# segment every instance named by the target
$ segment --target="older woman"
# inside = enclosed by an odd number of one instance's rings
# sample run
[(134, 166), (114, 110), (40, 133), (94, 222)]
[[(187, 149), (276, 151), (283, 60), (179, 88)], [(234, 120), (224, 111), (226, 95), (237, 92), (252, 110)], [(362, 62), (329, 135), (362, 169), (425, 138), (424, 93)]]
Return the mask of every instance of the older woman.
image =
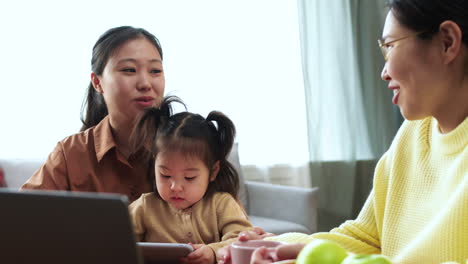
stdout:
[[(381, 78), (388, 82), (388, 88), (394, 91), (392, 102), (398, 106), (406, 120), (397, 134), (390, 148), (381, 159), (376, 168), (373, 189), (357, 219), (346, 222), (328, 233), (304, 234), (285, 234), (266, 239), (304, 243), (281, 246), (276, 249), (276, 256), (270, 257), (264, 248), (256, 251), (251, 263), (268, 263), (280, 259), (295, 258), (306, 243), (318, 238), (333, 240), (352, 253), (376, 253), (388, 256), (396, 263), (439, 263), (449, 261), (464, 263), (468, 260), (468, 64), (468, 1), (452, 0), (389, 0), (389, 10), (383, 31), (383, 36), (379, 43), (386, 61)], [(240, 235), (253, 239), (265, 234), (260, 229), (256, 234), (252, 232)]]

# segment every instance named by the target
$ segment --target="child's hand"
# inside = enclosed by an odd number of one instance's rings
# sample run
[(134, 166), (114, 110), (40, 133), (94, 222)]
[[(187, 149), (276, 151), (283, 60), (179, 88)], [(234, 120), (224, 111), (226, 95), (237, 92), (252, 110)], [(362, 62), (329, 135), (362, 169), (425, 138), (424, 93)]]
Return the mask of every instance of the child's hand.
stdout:
[(181, 263), (200, 264), (211, 264), (215, 263), (216, 260), (214, 251), (208, 246), (203, 244), (191, 244), (191, 245), (194, 249), (195, 250), (188, 255), (188, 256), (181, 259)]
[(239, 241), (258, 240), (264, 239), (265, 237), (274, 236), (274, 234), (265, 231), (260, 227), (256, 226), (250, 231), (244, 231), (240, 232), (238, 237)]

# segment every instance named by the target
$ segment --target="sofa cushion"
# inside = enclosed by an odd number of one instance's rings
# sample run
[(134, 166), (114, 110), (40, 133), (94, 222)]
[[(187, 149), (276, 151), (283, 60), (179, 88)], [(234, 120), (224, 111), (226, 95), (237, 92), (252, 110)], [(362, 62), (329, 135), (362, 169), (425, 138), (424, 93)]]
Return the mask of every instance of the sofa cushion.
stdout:
[(249, 212), (249, 206), (248, 195), (247, 190), (245, 185), (245, 181), (241, 165), (240, 164), (238, 149), (238, 143), (234, 143), (234, 144), (230, 153), (227, 158), (229, 162), (231, 162), (234, 167), (237, 171), (239, 176), (239, 191), (238, 195), (240, 200), (246, 211), (247, 212)]
[(40, 168), (44, 161), (39, 159), (0, 159), (0, 167), (2, 167), (4, 172), (5, 181), (8, 188), (18, 189), (33, 175), (36, 170)]
[(298, 232), (302, 233), (309, 234), (310, 231), (305, 227), (299, 224), (288, 221), (281, 220), (249, 215), (249, 219), (254, 226), (258, 226), (262, 228), (266, 231), (275, 234), (280, 234), (288, 232)]

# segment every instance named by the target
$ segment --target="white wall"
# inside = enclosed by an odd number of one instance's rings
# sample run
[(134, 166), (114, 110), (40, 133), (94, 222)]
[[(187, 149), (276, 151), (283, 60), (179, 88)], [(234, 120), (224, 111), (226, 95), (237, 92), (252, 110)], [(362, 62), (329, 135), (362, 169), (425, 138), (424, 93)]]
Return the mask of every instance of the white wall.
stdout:
[(79, 117), (83, 97), (89, 81), (91, 50), (94, 43), (103, 32), (111, 27), (126, 25), (145, 28), (156, 35), (162, 43), (166, 78), (166, 92), (180, 96), (188, 104), (188, 110), (206, 115), (210, 110), (219, 110), (231, 117), (237, 126), (242, 164), (266, 165), (291, 163), (298, 164), (308, 160), (306, 132), (305, 104), (300, 63), (300, 51), (296, 1), (286, 0), (238, 0), (234, 1), (206, 0), (99, 1), (30, 1), (0, 1), (0, 23), (2, 27), (2, 35), (0, 43), (0, 125), (0, 158), (43, 158), (50, 152), (58, 141), (69, 135), (78, 131), (81, 125)]

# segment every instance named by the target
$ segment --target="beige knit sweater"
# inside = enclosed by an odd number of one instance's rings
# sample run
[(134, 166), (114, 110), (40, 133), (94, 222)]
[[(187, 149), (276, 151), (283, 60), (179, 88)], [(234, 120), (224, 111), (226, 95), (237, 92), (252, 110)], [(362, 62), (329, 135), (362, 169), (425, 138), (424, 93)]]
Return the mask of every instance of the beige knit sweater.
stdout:
[(209, 199), (204, 198), (189, 208), (183, 210), (179, 210), (172, 207), (166, 202), (154, 195), (154, 193), (145, 193), (129, 206), (130, 213), (134, 226), (135, 233), (138, 241), (147, 242), (182, 243), (205, 244), (209, 245), (215, 252), (220, 248), (235, 241), (239, 233), (245, 230), (250, 230), (252, 226), (247, 217), (244, 211), (237, 201), (229, 193), (216, 193)]

